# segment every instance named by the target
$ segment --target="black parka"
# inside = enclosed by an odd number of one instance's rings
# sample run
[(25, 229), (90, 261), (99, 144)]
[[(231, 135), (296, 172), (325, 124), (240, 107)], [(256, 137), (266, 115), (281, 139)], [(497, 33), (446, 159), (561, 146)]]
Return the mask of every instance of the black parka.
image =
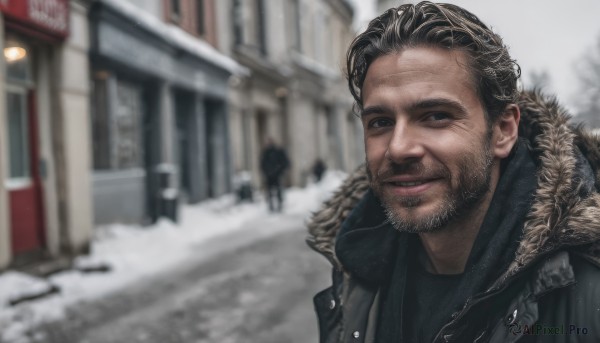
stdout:
[[(536, 160), (537, 172), (537, 185), (533, 204), (524, 224), (523, 235), (513, 261), (506, 271), (483, 291), (471, 298), (436, 335), (435, 342), (600, 342), (600, 193), (600, 138), (569, 124), (570, 118), (555, 100), (545, 98), (538, 93), (524, 93), (518, 103), (521, 110), (520, 136), (526, 138)], [(379, 310), (379, 287), (364, 283), (347, 271), (336, 256), (334, 247), (341, 225), (368, 189), (365, 168), (361, 167), (347, 179), (338, 191), (309, 222), (309, 245), (329, 259), (333, 265), (332, 286), (316, 295), (314, 301), (319, 320), (320, 339), (322, 343), (345, 342), (374, 342)]]

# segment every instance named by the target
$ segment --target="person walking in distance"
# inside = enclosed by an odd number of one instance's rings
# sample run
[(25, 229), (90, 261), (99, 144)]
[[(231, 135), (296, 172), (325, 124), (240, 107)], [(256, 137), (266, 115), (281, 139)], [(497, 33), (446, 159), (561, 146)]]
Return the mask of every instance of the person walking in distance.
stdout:
[[(288, 169), (290, 163), (287, 155), (284, 149), (278, 146), (272, 138), (267, 138), (264, 150), (262, 151), (260, 165), (264, 178), (266, 189), (266, 195), (270, 212), (281, 212), (283, 204), (283, 192), (281, 183), (284, 172)], [(276, 200), (276, 206), (274, 203)]]
[(366, 30), (351, 43), (347, 56), (348, 82), (363, 124), (366, 161), (310, 220), (308, 244), (332, 262), (332, 285), (314, 297), (322, 343), (354, 343), (575, 342), (600, 343), (600, 137), (570, 124), (570, 116), (555, 100), (536, 91), (522, 91), (517, 87), (520, 70), (502, 39), (475, 15), (458, 6), (425, 1), (417, 4), (404, 4), (388, 10), (370, 22)]

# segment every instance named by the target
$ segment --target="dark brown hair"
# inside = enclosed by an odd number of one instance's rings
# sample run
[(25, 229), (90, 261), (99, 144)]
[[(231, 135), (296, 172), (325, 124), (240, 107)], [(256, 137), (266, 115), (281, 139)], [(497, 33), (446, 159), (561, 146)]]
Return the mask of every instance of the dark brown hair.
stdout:
[(424, 46), (438, 47), (448, 49), (457, 49), (466, 53), (474, 84), (485, 109), (489, 122), (494, 122), (508, 104), (516, 102), (519, 94), (516, 82), (520, 76), (520, 67), (509, 55), (507, 47), (503, 44), (502, 39), (471, 13), (460, 7), (449, 4), (436, 4), (425, 0), (416, 5), (406, 4), (388, 10), (370, 22), (366, 30), (353, 40), (347, 53), (347, 73), (349, 88), (359, 108), (363, 107), (361, 91), (369, 65), (380, 56), (400, 51), (405, 48)]

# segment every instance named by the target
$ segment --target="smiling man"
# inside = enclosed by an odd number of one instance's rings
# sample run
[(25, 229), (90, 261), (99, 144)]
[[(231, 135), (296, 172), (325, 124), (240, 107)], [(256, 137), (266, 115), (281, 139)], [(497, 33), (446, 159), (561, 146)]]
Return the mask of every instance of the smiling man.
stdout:
[(600, 140), (568, 124), (569, 117), (554, 101), (537, 93), (519, 92), (517, 85), (520, 71), (501, 38), (469, 12), (453, 5), (424, 2), (390, 9), (370, 23), (367, 29), (354, 40), (347, 54), (348, 81), (364, 128), (366, 163), (350, 177), (309, 223), (309, 245), (327, 257), (333, 264), (333, 286), (315, 296), (321, 342), (600, 342), (600, 202), (599, 187)]

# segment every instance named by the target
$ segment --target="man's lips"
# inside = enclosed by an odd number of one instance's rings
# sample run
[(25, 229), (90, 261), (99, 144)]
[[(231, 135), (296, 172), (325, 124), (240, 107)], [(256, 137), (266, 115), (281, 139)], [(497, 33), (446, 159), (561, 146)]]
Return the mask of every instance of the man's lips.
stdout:
[(413, 196), (418, 195), (423, 192), (429, 189), (435, 182), (440, 180), (440, 178), (426, 178), (404, 177), (395, 177), (386, 179), (382, 182), (384, 186), (390, 188), (393, 193), (397, 195), (404, 196)]
[(434, 181), (442, 178), (440, 177), (426, 177), (404, 176), (394, 176), (396, 177), (391, 177), (383, 179), (382, 183), (392, 184), (396, 186), (403, 186), (408, 187), (422, 184)]

